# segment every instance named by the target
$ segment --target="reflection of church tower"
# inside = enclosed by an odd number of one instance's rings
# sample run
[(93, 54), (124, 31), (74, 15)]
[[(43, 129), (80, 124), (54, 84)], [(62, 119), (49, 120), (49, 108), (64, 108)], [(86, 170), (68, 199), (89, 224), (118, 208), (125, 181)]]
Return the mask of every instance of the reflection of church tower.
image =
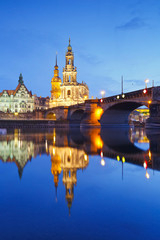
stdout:
[(69, 40), (68, 51), (66, 53), (66, 61), (65, 68), (63, 70), (63, 85), (70, 84), (68, 83), (72, 84), (77, 83), (76, 77), (77, 75), (77, 70), (75, 66), (74, 68), (74, 55), (72, 51), (72, 48), (70, 44), (70, 38)]
[[(87, 156), (83, 150), (78, 150), (80, 149), (73, 148), (66, 146), (57, 147), (54, 142), (49, 146), (49, 151), (51, 158), (52, 165), (51, 167), (51, 171), (54, 176), (54, 181), (56, 189), (57, 190), (59, 179), (60, 172), (63, 171), (63, 180), (62, 180), (66, 190), (65, 197), (68, 205), (69, 211), (70, 212), (74, 196), (74, 187), (76, 186), (77, 182), (77, 170), (86, 168), (88, 166), (89, 160), (88, 156)], [(62, 140), (61, 138), (59, 144), (62, 145)], [(66, 144), (64, 141), (63, 145), (68, 145), (67, 141)], [(54, 133), (52, 136), (54, 140)], [(55, 142), (58, 143), (58, 141)]]
[(59, 76), (59, 72), (57, 62), (57, 54), (56, 56), (56, 63), (54, 69), (55, 67), (54, 71), (54, 75), (51, 81), (52, 88), (51, 93), (50, 103), (50, 107), (51, 107), (55, 106), (56, 102), (57, 98), (58, 100), (61, 94), (61, 88), (60, 90), (61, 80)]
[(68, 205), (69, 210), (70, 212), (70, 208), (71, 208), (74, 195), (74, 184), (75, 186), (77, 182), (77, 178), (76, 173), (77, 169), (63, 169), (63, 184), (65, 185), (66, 191), (66, 198)]
[(51, 169), (51, 173), (52, 173), (54, 177), (54, 181), (56, 190), (57, 191), (58, 184), (59, 180), (58, 178), (61, 172), (61, 160), (60, 156), (56, 154), (57, 155), (51, 155), (51, 160), (52, 164)]

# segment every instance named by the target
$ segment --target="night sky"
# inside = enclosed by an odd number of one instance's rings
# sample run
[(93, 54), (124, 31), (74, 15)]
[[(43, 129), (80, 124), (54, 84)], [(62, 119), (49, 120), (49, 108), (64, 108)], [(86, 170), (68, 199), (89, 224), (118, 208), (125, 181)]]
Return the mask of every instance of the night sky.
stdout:
[(62, 71), (65, 64), (65, 53), (67, 49), (69, 37), (71, 38), (71, 43), (75, 58), (75, 65), (77, 68), (77, 79), (79, 83), (83, 81), (88, 84), (90, 92), (90, 96), (100, 97), (100, 90), (106, 90), (106, 96), (120, 93), (121, 89), (121, 76), (124, 75), (124, 92), (140, 89), (145, 87), (144, 81), (147, 77), (150, 81), (148, 86), (152, 86), (152, 79), (156, 85), (160, 85), (160, 0), (83, 0), (79, 1), (51, 0), (32, 0), (18, 1), (0, 0), (0, 92), (4, 89), (15, 89), (17, 85), (19, 75), (22, 71), (24, 82), (28, 89), (40, 96), (50, 96), (51, 84), (55, 62), (55, 56), (58, 51), (58, 62), (60, 73), (62, 79)]

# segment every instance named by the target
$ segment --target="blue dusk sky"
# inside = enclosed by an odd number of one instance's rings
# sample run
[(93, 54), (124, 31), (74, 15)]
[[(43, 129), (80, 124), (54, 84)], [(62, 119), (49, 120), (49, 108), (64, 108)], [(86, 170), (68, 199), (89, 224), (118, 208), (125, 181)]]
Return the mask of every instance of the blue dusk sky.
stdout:
[(145, 87), (144, 81), (147, 77), (150, 81), (148, 86), (152, 86), (152, 79), (156, 85), (160, 85), (160, 0), (83, 0), (79, 1), (51, 0), (0, 0), (0, 92), (4, 89), (15, 89), (17, 85), (19, 74), (22, 72), (25, 84), (32, 93), (41, 96), (50, 96), (51, 84), (55, 62), (55, 56), (58, 51), (58, 62), (60, 73), (62, 79), (62, 71), (65, 64), (65, 54), (67, 49), (69, 36), (71, 39), (71, 43), (75, 58), (75, 65), (77, 68), (77, 81), (80, 82), (84, 81), (88, 84), (90, 92), (90, 96), (100, 97), (100, 90), (106, 90), (106, 96), (120, 93), (121, 89), (121, 76), (124, 75), (124, 92), (136, 90)]

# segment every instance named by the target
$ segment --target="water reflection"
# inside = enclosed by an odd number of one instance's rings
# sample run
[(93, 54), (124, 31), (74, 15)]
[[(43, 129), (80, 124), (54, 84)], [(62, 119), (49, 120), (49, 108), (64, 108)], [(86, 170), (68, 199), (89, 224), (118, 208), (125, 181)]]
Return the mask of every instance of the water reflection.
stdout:
[[(160, 170), (160, 148), (159, 139), (160, 135), (154, 135), (150, 133), (146, 134), (144, 129), (120, 129), (107, 129), (103, 130), (97, 129), (87, 129), (82, 131), (78, 130), (69, 130), (55, 129), (50, 132), (35, 132), (30, 133), (22, 132), (22, 130), (16, 130), (13, 132), (0, 136), (0, 159), (4, 162), (14, 162), (17, 166), (20, 179), (22, 176), (23, 170), (27, 163), (29, 161), (39, 155), (46, 154), (50, 156), (51, 164), (51, 172), (53, 175), (56, 192), (58, 187), (59, 179), (59, 175), (63, 175), (62, 181), (66, 191), (65, 196), (69, 210), (71, 207), (74, 196), (74, 188), (77, 183), (77, 171), (87, 168), (89, 164), (89, 155), (99, 155), (101, 160), (100, 161), (101, 166), (104, 167), (109, 158), (117, 161), (121, 161), (122, 165), (122, 180), (123, 178), (123, 164), (126, 162), (142, 166), (146, 170), (145, 175), (148, 180), (150, 176), (147, 170), (149, 168)], [(136, 143), (147, 143), (149, 147), (148, 149), (141, 149), (136, 146)]]
[(63, 183), (65, 187), (66, 191), (66, 195), (65, 195), (69, 210), (70, 210), (72, 203), (74, 195), (74, 187), (77, 183), (77, 170), (82, 169), (82, 170), (88, 166), (89, 161), (89, 157), (85, 154), (84, 150), (74, 148), (70, 147), (59, 147), (51, 145), (50, 145), (48, 150), (51, 157), (51, 164), (52, 162), (51, 171), (52, 175), (53, 173), (54, 178), (54, 182), (56, 190), (56, 194), (59, 180), (59, 176), (63, 171)]

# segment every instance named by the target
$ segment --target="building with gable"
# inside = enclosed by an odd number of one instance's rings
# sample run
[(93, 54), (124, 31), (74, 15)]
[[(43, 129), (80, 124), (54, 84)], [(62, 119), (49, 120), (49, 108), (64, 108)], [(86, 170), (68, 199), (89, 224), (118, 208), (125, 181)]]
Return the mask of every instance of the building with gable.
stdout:
[(51, 96), (49, 106), (50, 108), (58, 106), (68, 106), (76, 104), (83, 103), (89, 96), (89, 91), (88, 86), (84, 82), (80, 83), (77, 82), (77, 69), (74, 65), (74, 55), (72, 51), (72, 48), (70, 44), (70, 40), (69, 38), (69, 43), (66, 54), (65, 58), (66, 58), (65, 68), (63, 68), (63, 83), (61, 80), (59, 76), (59, 72), (57, 62), (57, 56), (56, 59), (56, 63), (54, 73), (54, 75), (51, 81), (52, 88), (51, 92)]
[(31, 91), (28, 91), (28, 90), (25, 85), (23, 79), (22, 74), (20, 74), (18, 82), (18, 85), (15, 90), (3, 90), (0, 94), (0, 111), (4, 112), (19, 113), (33, 112), (34, 108), (34, 96), (33, 96)]

